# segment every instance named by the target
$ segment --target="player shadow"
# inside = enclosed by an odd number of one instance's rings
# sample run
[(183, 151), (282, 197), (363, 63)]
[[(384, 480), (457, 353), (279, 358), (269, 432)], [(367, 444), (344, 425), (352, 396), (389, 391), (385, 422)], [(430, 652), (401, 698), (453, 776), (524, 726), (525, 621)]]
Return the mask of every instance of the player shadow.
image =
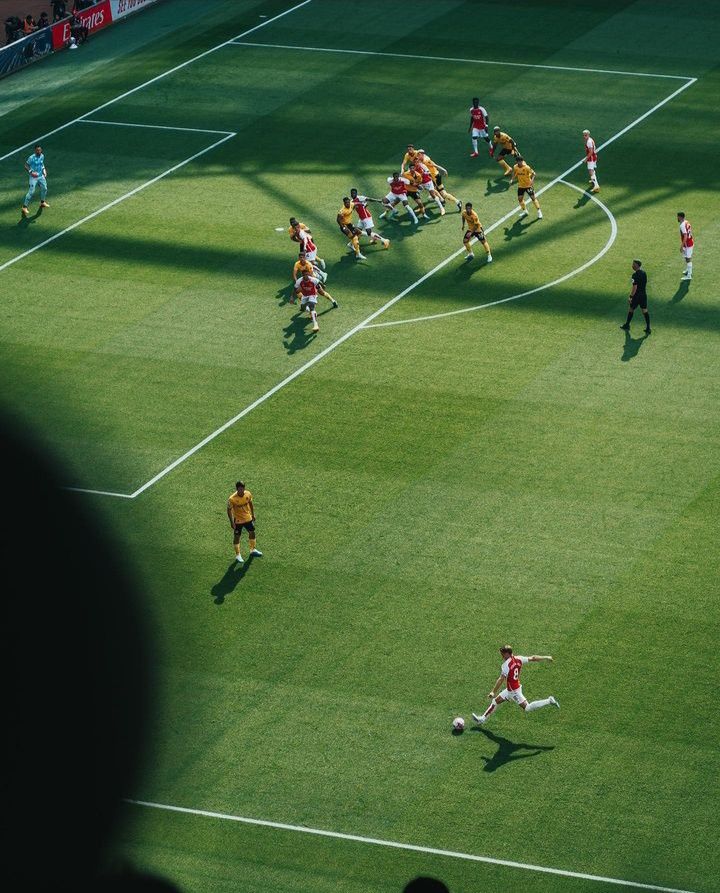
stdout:
[(38, 206), (37, 210), (33, 215), (26, 217), (21, 216), (18, 222), (17, 226), (21, 229), (26, 229), (33, 223), (41, 217), (44, 209)]
[(289, 304), (294, 292), (294, 288), (292, 284), (290, 284), (285, 287), (278, 289), (276, 296), (279, 302), (279, 306), (284, 306)]
[(511, 227), (504, 227), (504, 241), (510, 241), (515, 238), (525, 235), (530, 226), (537, 222), (538, 218), (530, 219), (528, 215), (527, 217), (519, 218), (515, 220)]
[[(457, 279), (467, 281), (474, 275), (489, 266), (487, 262), (485, 253), (481, 246), (473, 246), (475, 257), (471, 260), (464, 260), (459, 266), (455, 268), (455, 275)], [(479, 247), (479, 252), (475, 249)]]
[(212, 586), (210, 591), (215, 604), (220, 605), (224, 603), (226, 596), (230, 595), (241, 581), (250, 568), (253, 560), (254, 556), (248, 555), (243, 564), (239, 564), (236, 560), (233, 560), (226, 570), (223, 576), (217, 583)]
[[(480, 756), (485, 763), (483, 772), (493, 772), (513, 761), (539, 755), (542, 751), (552, 751), (554, 746), (539, 745), (524, 743), (515, 743), (482, 727), (475, 727), (471, 731), (483, 734), (486, 738), (496, 744), (498, 749), (492, 757)], [(518, 751), (527, 751), (522, 754)]]
[(308, 327), (312, 320), (303, 312), (298, 311), (287, 326), (284, 327), (283, 345), (288, 354), (291, 355), (298, 351), (306, 348), (314, 341), (317, 335)]
[(574, 206), (574, 209), (579, 209), (585, 206), (591, 201), (591, 194), (587, 191), (581, 194)]
[(491, 196), (489, 195), (504, 193), (509, 189), (511, 185), (508, 179), (503, 176), (502, 181), (493, 180), (489, 178), (487, 180), (485, 196)]
[(648, 338), (648, 334), (644, 334), (641, 338), (633, 339), (629, 331), (625, 331), (625, 337), (623, 354), (621, 358), (621, 362), (627, 362), (634, 358), (638, 354), (643, 343)]
[(681, 302), (685, 298), (689, 291), (690, 285), (690, 280), (684, 280), (680, 282), (678, 289), (671, 299), (669, 303), (673, 304)]

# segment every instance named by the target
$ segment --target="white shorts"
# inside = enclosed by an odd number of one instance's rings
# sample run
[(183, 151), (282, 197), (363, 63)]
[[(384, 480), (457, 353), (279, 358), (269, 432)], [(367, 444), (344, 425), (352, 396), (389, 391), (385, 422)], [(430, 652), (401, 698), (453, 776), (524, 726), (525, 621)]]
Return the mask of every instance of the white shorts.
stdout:
[(437, 191), (436, 187), (433, 181), (430, 181), (426, 183), (422, 183), (420, 187), (419, 186), (419, 191), (424, 190), (430, 194)]
[(500, 698), (505, 701), (513, 701), (518, 704), (522, 703), (526, 700), (522, 691), (522, 686), (515, 690), (504, 689), (499, 695)]
[(359, 228), (369, 233), (374, 227), (374, 222), (372, 216), (364, 219), (359, 219), (358, 222)]
[(597, 162), (595, 161), (588, 161), (587, 164), (587, 169), (590, 170), (595, 170), (597, 166)]
[(305, 259), (311, 262), (315, 261), (317, 257), (317, 248), (311, 251), (305, 250)]
[(692, 258), (694, 246), (692, 247), (683, 247), (682, 250), (682, 254), (684, 258), (688, 259)]
[(313, 296), (309, 297), (302, 296), (300, 301), (300, 305), (301, 309), (305, 309), (314, 310), (316, 306), (317, 302), (317, 296)]
[(406, 202), (408, 198), (406, 193), (399, 194), (399, 195), (392, 192), (389, 192), (385, 197), (387, 201), (393, 204), (399, 202), (399, 201)]
[(473, 127), (471, 134), (473, 139), (480, 137), (485, 139), (488, 137), (488, 133), (487, 129), (480, 130)]

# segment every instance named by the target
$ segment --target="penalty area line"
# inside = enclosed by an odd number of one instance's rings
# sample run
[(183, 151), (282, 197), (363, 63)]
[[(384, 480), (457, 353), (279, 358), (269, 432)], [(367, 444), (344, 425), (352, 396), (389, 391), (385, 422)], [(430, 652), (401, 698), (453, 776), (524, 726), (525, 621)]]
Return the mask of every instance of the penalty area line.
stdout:
[(611, 230), (610, 235), (605, 245), (594, 257), (575, 269), (552, 281), (527, 291), (501, 299), (483, 304), (451, 311), (406, 319), (371, 324), (364, 327), (368, 329), (391, 327), (440, 319), (485, 309), (526, 297), (555, 286), (583, 272), (602, 258), (610, 249), (616, 240), (618, 231), (616, 219), (607, 207), (593, 195), (575, 185), (564, 180), (559, 180), (559, 182), (587, 196), (604, 211), (610, 222)]
[(85, 118), (81, 118), (77, 123), (84, 124), (91, 124), (150, 129), (172, 131), (188, 132), (208, 134), (236, 135), (230, 131), (205, 129), (188, 127), (147, 124)]
[(695, 893), (692, 891), (569, 870), (514, 861), (444, 849), (315, 828), (204, 810), (133, 799), (125, 799), (128, 804), (154, 809), (268, 828), (276, 830), (287, 831), (340, 840), (449, 858), (558, 876), (663, 893)]

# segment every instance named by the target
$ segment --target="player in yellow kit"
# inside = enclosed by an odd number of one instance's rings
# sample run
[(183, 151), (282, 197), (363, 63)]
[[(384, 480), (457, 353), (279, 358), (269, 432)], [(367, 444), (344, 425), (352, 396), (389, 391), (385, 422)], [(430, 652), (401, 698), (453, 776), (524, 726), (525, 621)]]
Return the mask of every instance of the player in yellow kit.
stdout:
[(471, 261), (474, 257), (471, 245), (472, 240), (475, 239), (481, 242), (487, 254), (487, 262), (491, 263), (493, 259), (491, 253), (489, 244), (483, 230), (482, 225), (477, 214), (473, 209), (472, 203), (467, 202), (464, 210), (461, 215), (462, 221), (462, 230), (468, 229), (464, 232), (463, 243), (466, 253), (466, 261)]
[(349, 197), (344, 197), (342, 206), (338, 212), (336, 218), (339, 227), (342, 233), (349, 238), (348, 247), (354, 251), (356, 259), (361, 260), (366, 260), (365, 256), (360, 252), (359, 237), (363, 232), (355, 226), (353, 222), (352, 216), (354, 212), (354, 208)]
[(441, 198), (443, 205), (446, 199), (453, 201), (457, 207), (458, 211), (462, 211), (462, 203), (453, 195), (447, 191), (443, 183), (443, 177), (449, 175), (446, 169), (432, 160), (421, 148), (416, 154), (417, 161), (425, 165), (428, 169), (434, 182), (437, 191)]
[(240, 549), (240, 540), (242, 529), (247, 530), (249, 539), (250, 555), (260, 557), (263, 553), (256, 548), (255, 519), (254, 505), (250, 491), (245, 489), (245, 484), (241, 481), (236, 481), (236, 491), (230, 494), (227, 504), (227, 513), (233, 532), (233, 541), (236, 557), (236, 561), (242, 564), (243, 560)]
[(528, 196), (537, 210), (537, 218), (542, 220), (543, 216), (539, 202), (535, 195), (534, 186), (535, 171), (527, 164), (521, 155), (516, 155), (516, 163), (513, 167), (510, 183), (517, 178), (518, 186), (517, 194), (519, 204), (521, 209), (520, 216), (522, 218), (528, 214), (525, 203), (525, 195)]
[(419, 216), (425, 219), (430, 219), (421, 197), (422, 176), (414, 167), (410, 167), (401, 175), (408, 181), (407, 190), (407, 196), (415, 202), (415, 210)]
[(516, 142), (510, 135), (502, 131), (499, 126), (495, 126), (493, 131), (492, 146), (490, 150), (491, 157), (495, 157), (497, 152), (497, 160), (503, 169), (504, 176), (512, 176), (512, 169), (503, 158), (507, 155), (517, 156), (519, 152)]
[(401, 169), (401, 173), (404, 177), (406, 171), (414, 166), (417, 160), (418, 151), (413, 144), (408, 144), (406, 152), (402, 160)]
[(307, 260), (305, 252), (301, 250), (298, 259), (293, 266), (292, 277), (293, 283), (302, 276), (303, 272), (307, 271), (312, 276), (318, 278), (323, 284), (327, 279), (327, 273), (322, 271), (316, 266)]

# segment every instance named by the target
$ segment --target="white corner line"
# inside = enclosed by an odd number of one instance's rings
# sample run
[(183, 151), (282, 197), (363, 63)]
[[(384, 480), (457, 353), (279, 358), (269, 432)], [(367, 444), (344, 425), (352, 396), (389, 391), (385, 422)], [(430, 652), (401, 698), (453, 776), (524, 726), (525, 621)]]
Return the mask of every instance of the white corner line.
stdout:
[(604, 211), (610, 222), (611, 232), (605, 245), (594, 257), (575, 269), (549, 282), (535, 288), (495, 301), (451, 311), (423, 316), (386, 322), (375, 323), (365, 326), (366, 329), (395, 327), (401, 325), (431, 321), (485, 309), (526, 297), (555, 286), (583, 272), (602, 258), (610, 249), (616, 240), (618, 230), (616, 218), (605, 205), (593, 195), (573, 184), (561, 179), (559, 182), (577, 191), (582, 195), (586, 195)]
[(232, 45), (265, 48), (357, 55), (366, 55), (382, 57), (415, 59), (427, 61), (439, 61), (466, 64), (490, 65), (598, 74), (622, 75), (626, 76), (684, 80), (697, 80), (685, 76), (617, 70), (610, 70), (543, 64), (524, 63), (496, 60), (474, 59), (375, 51), (294, 45), (282, 45), (245, 41), (238, 37), (228, 42)]
[(39, 243), (0, 265), (0, 272), (32, 254), (101, 214), (159, 181), (235, 136), (237, 134), (231, 133), (154, 177), (108, 203)]
[(66, 486), (61, 489), (73, 492), (122, 498), (128, 499), (132, 497), (128, 494), (84, 488), (76, 487), (68, 487)]
[(311, 835), (431, 855), (564, 877), (591, 881), (636, 889), (655, 891), (655, 893), (693, 893), (693, 891), (562, 869), (437, 848), (308, 827), (204, 810), (189, 808), (133, 799), (125, 799), (127, 803), (138, 806), (262, 827)]
[(139, 128), (146, 128), (159, 130), (189, 132), (209, 134), (237, 135), (231, 131), (203, 129), (188, 127), (157, 125), (141, 123), (135, 123), (94, 119), (83, 117), (76, 123), (85, 124), (91, 124)]
[(181, 69), (230, 44), (234, 41), (242, 38), (307, 5), (313, 0), (305, 0), (279, 14), (227, 40), (156, 76), (102, 104), (70, 121), (0, 156), (0, 162), (29, 147), (38, 143), (93, 114), (119, 101)]

